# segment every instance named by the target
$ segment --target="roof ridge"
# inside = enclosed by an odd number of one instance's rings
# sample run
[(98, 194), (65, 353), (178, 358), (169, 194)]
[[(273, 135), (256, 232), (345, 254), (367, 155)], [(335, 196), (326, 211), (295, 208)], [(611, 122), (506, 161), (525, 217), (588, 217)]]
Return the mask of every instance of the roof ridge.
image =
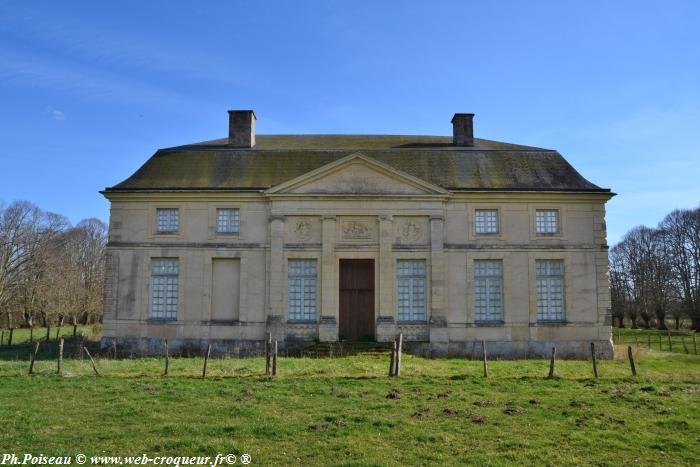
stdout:
[(300, 149), (311, 150), (405, 150), (438, 149), (458, 152), (489, 151), (556, 152), (552, 149), (517, 144), (482, 138), (474, 138), (475, 146), (453, 146), (451, 136), (441, 135), (401, 135), (379, 134), (258, 134), (257, 143), (253, 148), (232, 148), (227, 145), (228, 138), (225, 137), (181, 145), (160, 148), (161, 151), (168, 150), (196, 151), (211, 150), (224, 150), (229, 151), (240, 150), (249, 151), (294, 150)]

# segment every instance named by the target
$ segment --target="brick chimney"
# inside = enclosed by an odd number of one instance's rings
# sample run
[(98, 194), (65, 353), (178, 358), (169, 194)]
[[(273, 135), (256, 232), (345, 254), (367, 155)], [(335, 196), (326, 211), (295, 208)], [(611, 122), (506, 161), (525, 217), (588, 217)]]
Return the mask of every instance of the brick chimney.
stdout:
[(230, 147), (239, 148), (251, 148), (255, 146), (255, 136), (256, 116), (253, 110), (229, 110), (229, 134), (228, 143)]
[(469, 147), (474, 146), (473, 121), (474, 113), (456, 113), (453, 117), (451, 121), (453, 125), (453, 145), (458, 146), (467, 146)]

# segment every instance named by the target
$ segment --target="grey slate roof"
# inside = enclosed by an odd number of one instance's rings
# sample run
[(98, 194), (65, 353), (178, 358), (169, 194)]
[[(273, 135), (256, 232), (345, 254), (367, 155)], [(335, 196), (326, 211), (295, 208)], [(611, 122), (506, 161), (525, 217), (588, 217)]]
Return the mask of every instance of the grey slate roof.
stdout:
[(586, 180), (557, 151), (486, 140), (476, 138), (474, 147), (453, 147), (451, 137), (436, 136), (372, 135), (258, 135), (253, 149), (236, 149), (228, 147), (227, 138), (158, 150), (149, 160), (130, 177), (105, 191), (140, 190), (263, 190), (287, 181), (329, 163), (357, 152), (421, 179), (452, 191), (488, 190), (503, 191), (565, 191), (610, 192)]

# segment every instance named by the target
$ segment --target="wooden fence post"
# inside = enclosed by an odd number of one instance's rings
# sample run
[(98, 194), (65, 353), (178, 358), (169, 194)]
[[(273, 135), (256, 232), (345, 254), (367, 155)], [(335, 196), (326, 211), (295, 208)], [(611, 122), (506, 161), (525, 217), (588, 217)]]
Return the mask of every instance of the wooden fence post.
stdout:
[(79, 345), (79, 356), (81, 363), (83, 360), (83, 354), (85, 349), (84, 346), (84, 340), (81, 335), (81, 337)]
[(50, 339), (50, 324), (47, 324), (47, 328), (45, 341), (47, 341), (47, 343)]
[(58, 340), (60, 336), (60, 332), (61, 328), (60, 325), (59, 325), (56, 330), (56, 340)]
[(401, 375), (402, 356), (403, 334), (399, 332), (399, 337), (397, 346), (396, 363), (396, 368), (394, 374), (395, 377), (400, 377)]
[(631, 370), (633, 376), (636, 376), (637, 374), (635, 363), (631, 346), (628, 346), (628, 357), (630, 362)]
[(688, 354), (689, 354), (689, 350), (686, 344), (685, 340), (685, 336), (683, 335), (681, 336), (682, 344), (685, 353)]
[(551, 357), (548, 378), (554, 378), (555, 360), (556, 348), (552, 347)]
[(266, 376), (270, 376), (270, 363), (271, 341), (271, 333), (268, 332), (267, 335), (265, 343), (265, 372)]
[(393, 377), (394, 375), (395, 361), (395, 356), (397, 348), (397, 342), (395, 339), (392, 343), (390, 358), (389, 373), (389, 377)]
[(591, 350), (592, 362), (595, 379), (599, 377), (595, 352), (595, 346), (593, 342), (591, 342), (590, 346)]
[(12, 345), (13, 331), (14, 328), (13, 323), (13, 315), (10, 311), (7, 316), (9, 334), (8, 337), (8, 346)]
[(278, 342), (279, 341), (275, 340), (273, 346), (272, 367), (272, 377), (276, 376), (277, 372), (277, 366), (278, 346)]
[(697, 344), (696, 340), (696, 336), (697, 332), (693, 332), (693, 341), (694, 351), (695, 355), (698, 355)]
[(669, 352), (672, 352), (672, 345), (671, 332), (669, 328), (667, 335), (668, 336)]
[(207, 346), (207, 350), (205, 356), (203, 367), (202, 378), (206, 378), (207, 366), (209, 357), (210, 355), (211, 345), (210, 342)]
[(93, 370), (96, 376), (100, 376), (100, 374), (97, 369), (93, 358), (92, 357), (87, 347), (84, 347), (84, 350), (86, 354), (90, 360), (92, 365)]
[(164, 351), (165, 361), (164, 376), (168, 376), (169, 366), (169, 358), (168, 345), (168, 341), (166, 337), (164, 340)]
[(60, 375), (61, 373), (61, 369), (63, 357), (64, 341), (63, 337), (59, 340), (58, 349), (57, 370), (57, 374)]
[(117, 357), (117, 344), (116, 340), (113, 340), (112, 345), (113, 355), (113, 357), (116, 361)]
[(617, 338), (617, 343), (619, 346), (622, 342), (621, 341), (621, 331), (619, 327), (617, 329), (617, 334), (618, 340)]
[(639, 348), (639, 340), (638, 336), (635, 336), (635, 347), (638, 348)]
[(0, 332), (0, 346), (4, 345), (3, 344), (5, 332), (3, 328)]
[(36, 356), (38, 352), (39, 346), (39, 342), (37, 341), (34, 346), (34, 350), (31, 355), (30, 361), (29, 372), (30, 375), (33, 374), (33, 370)]
[(662, 337), (661, 332), (659, 332), (658, 337), (659, 347), (659, 351), (661, 351), (663, 350), (662, 345)]
[(487, 357), (485, 340), (482, 340), (482, 347), (483, 367), (483, 375), (484, 377), (488, 377), (488, 364)]

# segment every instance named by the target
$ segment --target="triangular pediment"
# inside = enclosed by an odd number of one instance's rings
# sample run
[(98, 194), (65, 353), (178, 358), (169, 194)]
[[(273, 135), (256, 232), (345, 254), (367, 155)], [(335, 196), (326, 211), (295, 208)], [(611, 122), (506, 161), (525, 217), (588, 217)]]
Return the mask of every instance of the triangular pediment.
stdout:
[(351, 195), (444, 195), (448, 192), (437, 186), (377, 161), (359, 153), (355, 153), (326, 165), (267, 190), (267, 194), (328, 195), (344, 194)]

